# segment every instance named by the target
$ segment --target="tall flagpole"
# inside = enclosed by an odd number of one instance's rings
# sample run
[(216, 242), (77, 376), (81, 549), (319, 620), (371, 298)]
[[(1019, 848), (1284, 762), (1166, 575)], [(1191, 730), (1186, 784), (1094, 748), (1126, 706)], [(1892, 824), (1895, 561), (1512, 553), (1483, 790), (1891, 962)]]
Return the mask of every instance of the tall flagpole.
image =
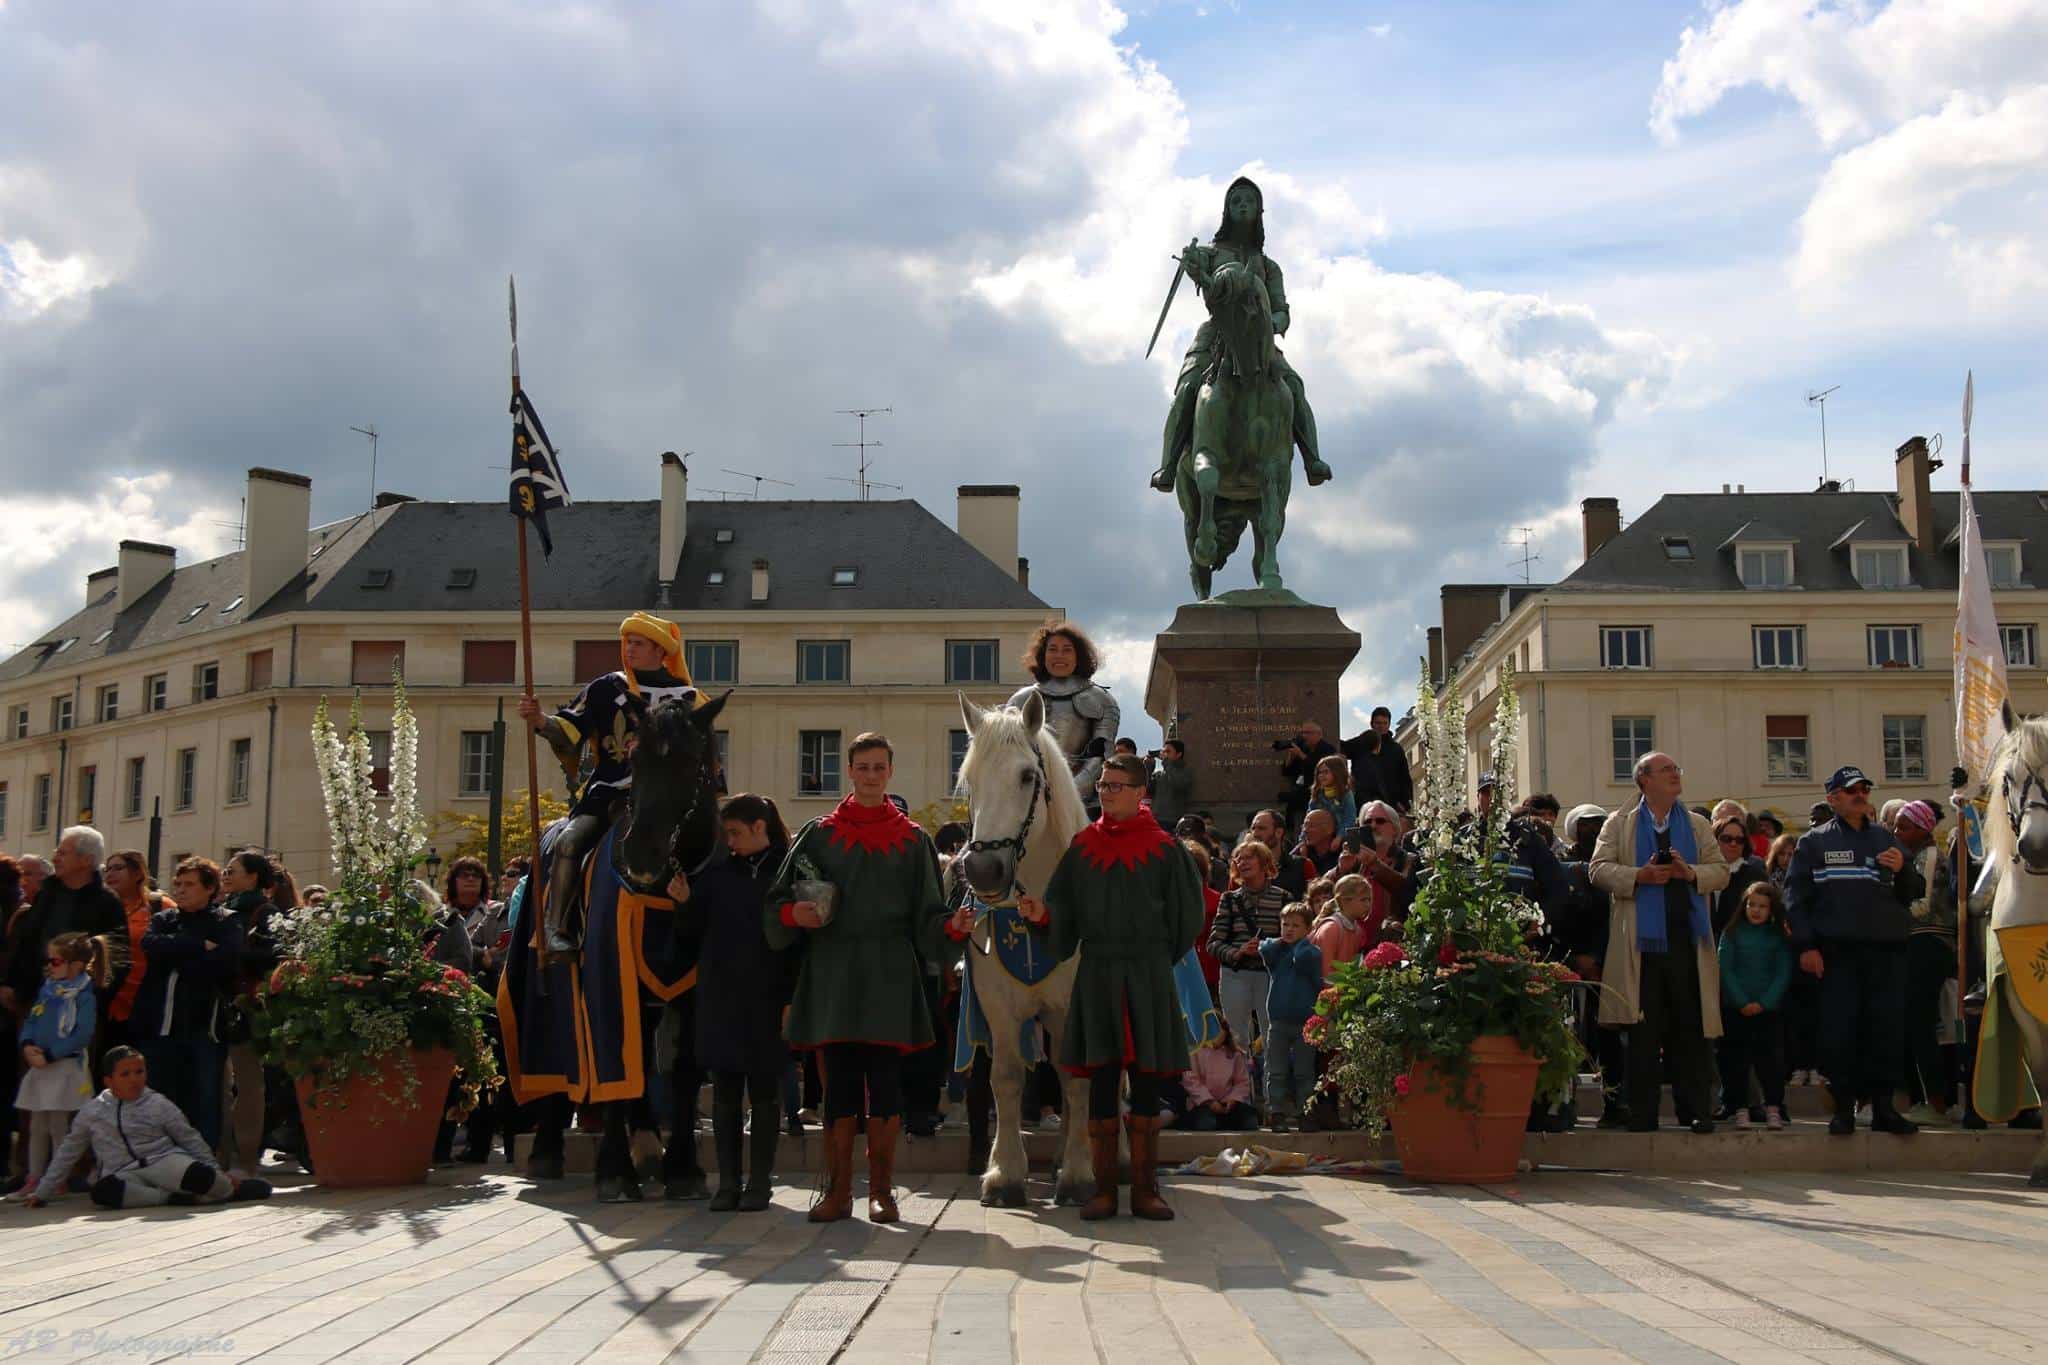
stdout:
[[(528, 517), (515, 516), (523, 670), (524, 697), (529, 700), (535, 697), (528, 555)], [(528, 781), (528, 808), (531, 842), (529, 850), (529, 879), (536, 878), (541, 868), (540, 847), (537, 748), (537, 732), (529, 725), (525, 727)], [(510, 358), (511, 392), (515, 404), (520, 392), (520, 370), (517, 334), (516, 283), (508, 274), (508, 305), (511, 343)], [(542, 942), (539, 913), (535, 909), (532, 913), (536, 944)], [(530, 911), (534, 904), (536, 882), (529, 880), (528, 902)]]
[[(1972, 885), (1969, 834), (1968, 783), (1953, 794), (1959, 823), (1957, 833), (1957, 884), (1955, 890), (1957, 906), (1956, 1095), (1961, 1115), (1975, 1111), (1971, 1095), (1972, 1073), (1969, 1058), (1968, 990), (1970, 906)], [(1970, 428), (1973, 413), (1974, 371), (1968, 371), (1962, 412), (1961, 493), (1959, 501), (1962, 518), (1974, 524), (1974, 509), (1971, 493)], [(1977, 540), (1975, 525), (1959, 525), (1959, 577), (1971, 567), (1967, 562)], [(1965, 700), (1960, 687), (1954, 703), (1960, 712)], [(1980, 785), (1989, 774), (1974, 774)]]

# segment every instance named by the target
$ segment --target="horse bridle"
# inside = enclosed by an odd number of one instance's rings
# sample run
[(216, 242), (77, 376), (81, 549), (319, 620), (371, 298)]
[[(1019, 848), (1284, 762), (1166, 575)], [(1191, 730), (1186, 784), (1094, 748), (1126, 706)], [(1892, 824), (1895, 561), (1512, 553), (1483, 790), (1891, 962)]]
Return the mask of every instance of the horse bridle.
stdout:
[(1030, 832), (1033, 827), (1041, 800), (1050, 805), (1050, 784), (1043, 754), (1034, 743), (1035, 771), (1033, 775), (1033, 792), (1023, 820), (1014, 834), (1003, 838), (970, 840), (965, 847), (969, 853), (998, 853), (1008, 850), (1014, 850), (1012, 893), (1026, 894), (1025, 884), (1016, 875), (1016, 868), (1020, 866)]
[(642, 883), (628, 871), (621, 860), (622, 846), (632, 827), (632, 811), (630, 805), (616, 828), (611, 850), (612, 869), (623, 885), (642, 895), (664, 895), (667, 885), (681, 871), (692, 878), (701, 873), (719, 852), (719, 841), (714, 837), (704, 857), (691, 869), (682, 869), (679, 865), (679, 844), (684, 832), (704, 805), (704, 799), (712, 784), (708, 770), (704, 780), (698, 784), (669, 838), (663, 870), (656, 879)]
[(2020, 784), (2015, 798), (2012, 773), (2009, 767), (2001, 779), (2001, 798), (2004, 802), (2006, 819), (2016, 841), (2011, 856), (2014, 863), (2025, 866), (2018, 849), (2018, 841), (2023, 820), (2028, 811), (2037, 810), (2048, 812), (2048, 788), (2034, 772), (2028, 770)]

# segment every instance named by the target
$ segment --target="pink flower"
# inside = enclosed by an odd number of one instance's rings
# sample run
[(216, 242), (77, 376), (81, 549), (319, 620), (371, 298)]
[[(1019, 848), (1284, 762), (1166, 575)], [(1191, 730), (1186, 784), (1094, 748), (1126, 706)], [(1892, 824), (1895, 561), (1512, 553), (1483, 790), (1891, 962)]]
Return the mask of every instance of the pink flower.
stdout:
[(1310, 1044), (1319, 1047), (1325, 1043), (1328, 1030), (1328, 1018), (1317, 1014), (1305, 1021), (1303, 1028), (1303, 1039)]
[(1318, 999), (1319, 1003), (1330, 1005), (1338, 1004), (1340, 997), (1339, 992), (1336, 987), (1332, 986), (1323, 989), (1319, 994)]
[(1394, 1083), (1394, 1088), (1397, 1096), (1405, 1097), (1409, 1094), (1411, 1087), (1410, 1077), (1404, 1074), (1396, 1077)]
[(1375, 970), (1398, 966), (1406, 961), (1406, 953), (1399, 943), (1385, 942), (1374, 947), (1364, 958), (1364, 967)]

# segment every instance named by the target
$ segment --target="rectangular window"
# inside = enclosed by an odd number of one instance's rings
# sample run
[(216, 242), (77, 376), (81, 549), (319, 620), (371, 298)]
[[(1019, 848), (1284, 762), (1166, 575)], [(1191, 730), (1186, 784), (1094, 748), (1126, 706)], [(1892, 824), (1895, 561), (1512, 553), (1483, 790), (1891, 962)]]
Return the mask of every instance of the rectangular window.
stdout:
[(2013, 589), (2021, 586), (2022, 554), (2020, 546), (1985, 546), (1986, 567), (1991, 587), (1995, 589)]
[(77, 821), (82, 824), (91, 824), (94, 819), (97, 789), (97, 765), (85, 765), (79, 770), (77, 786)]
[(389, 796), (392, 740), (391, 732), (387, 730), (366, 731), (371, 761), (371, 785), (377, 796)]
[(197, 748), (186, 748), (179, 751), (176, 757), (176, 770), (174, 788), (174, 809), (181, 811), (191, 811), (196, 803), (197, 769)]
[(737, 683), (739, 643), (732, 640), (689, 640), (685, 646), (685, 662), (693, 683), (701, 687), (715, 685), (732, 685)]
[(1615, 782), (1633, 782), (1635, 762), (1653, 749), (1653, 718), (1645, 716), (1615, 716), (1612, 721), (1612, 771)]
[(837, 730), (803, 730), (799, 736), (799, 761), (798, 796), (837, 797), (841, 790), (841, 732)]
[(390, 686), (395, 675), (402, 675), (404, 660), (404, 643), (399, 641), (357, 641), (352, 643), (352, 681), (355, 686)]
[(1907, 557), (1905, 548), (1900, 546), (1856, 547), (1853, 552), (1854, 575), (1859, 584), (1866, 589), (1880, 589), (1901, 588), (1907, 586)]
[(1651, 667), (1651, 644), (1652, 628), (1647, 626), (1603, 626), (1601, 630), (1601, 667), (1612, 669), (1646, 669)]
[(7, 783), (0, 781), (0, 838), (6, 838), (9, 801), (9, 788)]
[(1766, 739), (1766, 780), (1777, 782), (1811, 780), (1811, 768), (1807, 716), (1802, 716), (1767, 715), (1765, 719)]
[(250, 775), (252, 752), (252, 740), (246, 737), (232, 740), (228, 757), (226, 804), (245, 804), (250, 798)]
[(95, 719), (102, 724), (118, 719), (119, 711), (118, 695), (119, 691), (117, 683), (98, 687), (95, 696)]
[(273, 651), (269, 649), (250, 651), (246, 659), (245, 690), (251, 692), (266, 690), (273, 685)]
[(73, 698), (68, 694), (51, 698), (51, 731), (56, 732), (68, 731), (73, 725)]
[(123, 818), (137, 819), (142, 815), (145, 796), (146, 759), (140, 756), (129, 758), (126, 762), (123, 796)]
[(25, 705), (15, 705), (9, 712), (7, 736), (11, 739), (22, 739), (29, 735), (29, 708)]
[(585, 684), (596, 678), (622, 669), (621, 643), (615, 638), (610, 640), (579, 640), (574, 643), (574, 682)]
[(1753, 642), (1753, 664), (1756, 669), (1802, 669), (1805, 665), (1804, 646), (1805, 628), (1798, 626), (1757, 626), (1752, 628)]
[(1783, 588), (1791, 585), (1791, 550), (1783, 548), (1743, 549), (1738, 554), (1739, 575), (1744, 587), (1755, 589)]
[(463, 643), (463, 677), (465, 685), (508, 685), (514, 683), (517, 660), (517, 646), (513, 640), (470, 640)]
[(2037, 636), (2037, 627), (2033, 625), (2014, 625), (1999, 627), (2007, 667), (2037, 667), (2039, 659)]
[(1916, 626), (1870, 626), (1867, 630), (1869, 666), (1884, 668), (1917, 668), (1921, 666), (1920, 628)]
[(714, 731), (714, 744), (718, 778), (718, 790), (722, 793), (730, 791), (729, 767), (730, 745), (730, 730), (719, 729)]
[(850, 642), (842, 640), (799, 641), (797, 645), (798, 662), (797, 681), (801, 683), (822, 684), (845, 684), (850, 678)]
[(960, 774), (967, 752), (971, 737), (970, 733), (963, 729), (952, 729), (948, 731), (949, 772), (947, 789), (949, 793), (959, 791)]
[(219, 695), (219, 666), (217, 662), (208, 662), (194, 666), (192, 685), (192, 702), (197, 703), (211, 701)]
[(949, 640), (947, 644), (947, 684), (993, 683), (997, 681), (997, 656), (998, 642), (994, 640)]
[(52, 776), (45, 772), (34, 777), (30, 828), (32, 832), (48, 831), (50, 823), (52, 792)]
[(168, 675), (160, 673), (146, 677), (144, 681), (145, 699), (145, 709), (149, 712), (160, 712), (168, 708)]
[(1883, 720), (1884, 769), (1886, 778), (1893, 781), (1924, 781), (1927, 775), (1925, 721), (1924, 716), (1885, 716)]
[(458, 795), (464, 797), (489, 796), (491, 779), (492, 731), (463, 731), (461, 737)]

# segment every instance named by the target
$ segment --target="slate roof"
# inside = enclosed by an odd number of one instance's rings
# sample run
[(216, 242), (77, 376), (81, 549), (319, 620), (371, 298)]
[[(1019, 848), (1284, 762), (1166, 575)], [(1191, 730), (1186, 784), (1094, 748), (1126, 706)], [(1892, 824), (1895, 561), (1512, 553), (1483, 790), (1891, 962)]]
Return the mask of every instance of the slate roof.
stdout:
[[(186, 638), (246, 621), (297, 612), (507, 612), (518, 607), (515, 538), (504, 504), (405, 501), (311, 532), (308, 569), (266, 603), (220, 612), (243, 589), (241, 552), (179, 568), (125, 613), (115, 613), (114, 579), (84, 608), (0, 665), (0, 683), (45, 669), (73, 669), (98, 657)], [(750, 610), (752, 564), (759, 558), (770, 561), (770, 595), (758, 609), (796, 611), (1050, 611), (1051, 607), (915, 501), (759, 501), (691, 502), (686, 545), (666, 612)], [(530, 543), (533, 605), (536, 611), (649, 609), (657, 602), (658, 501), (589, 501), (549, 513), (554, 555), (545, 562)], [(838, 569), (855, 570), (852, 586), (833, 585)], [(77, 642), (59, 654), (49, 648), (68, 637)]]
[[(1862, 591), (1851, 570), (1850, 540), (1896, 543), (1909, 538), (1897, 515), (1898, 496), (1887, 492), (1672, 494), (1664, 496), (1557, 585), (1554, 591), (1742, 591), (1732, 539), (1788, 541), (1794, 545), (1794, 589), (1808, 591)], [(2048, 583), (2048, 564), (2034, 560), (2032, 546), (2048, 546), (2048, 494), (2023, 491), (1994, 491), (1973, 496), (1983, 540), (2026, 542), (2021, 574), (2027, 583)], [(1956, 532), (1960, 494), (1936, 492), (1933, 501), (1937, 553), (1931, 559), (1914, 546), (1908, 549), (1912, 589), (1955, 592), (1958, 572)], [(1693, 558), (1675, 560), (1665, 550), (1666, 538), (1688, 538)]]

